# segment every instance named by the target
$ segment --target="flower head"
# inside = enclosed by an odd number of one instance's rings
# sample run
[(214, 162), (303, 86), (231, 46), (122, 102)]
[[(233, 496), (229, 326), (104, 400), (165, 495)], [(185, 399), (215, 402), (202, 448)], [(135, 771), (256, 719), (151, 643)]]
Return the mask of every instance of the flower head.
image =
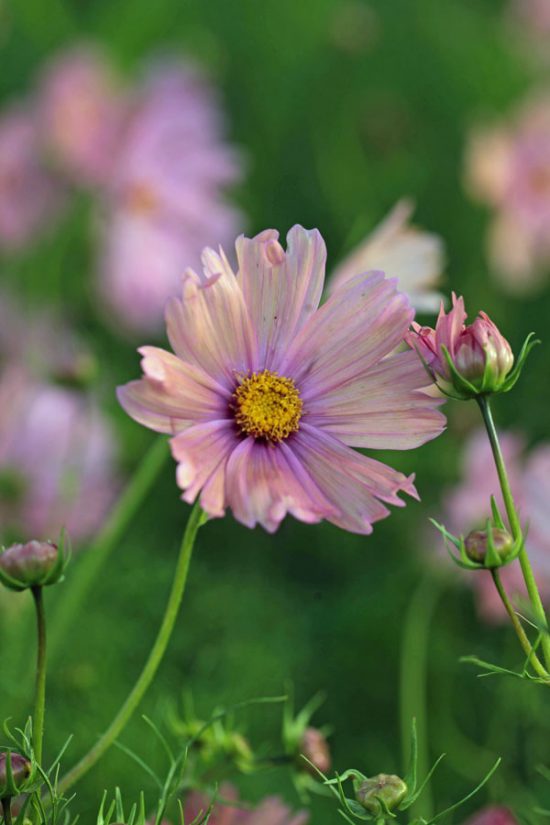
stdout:
[(367, 237), (335, 270), (330, 281), (331, 292), (359, 273), (376, 269), (398, 279), (399, 289), (408, 295), (414, 308), (420, 311), (437, 312), (441, 301), (441, 294), (434, 290), (440, 279), (444, 264), (445, 253), (442, 239), (438, 236), (411, 226), (409, 222), (414, 207), (408, 200), (400, 200), (381, 223)]
[[(209, 818), (210, 825), (271, 825), (275, 823), (279, 825), (305, 825), (309, 817), (306, 811), (295, 813), (278, 797), (267, 797), (254, 807), (238, 807), (238, 796), (234, 787), (227, 783), (220, 786), (220, 802), (215, 803)], [(210, 801), (204, 794), (194, 791), (188, 797), (184, 806), (185, 822), (192, 822), (202, 814), (206, 814), (210, 806)]]
[(546, 273), (550, 259), (550, 97), (542, 96), (526, 102), (509, 121), (491, 126), (480, 126), (473, 130), (466, 152), (466, 184), (473, 197), (489, 205), (494, 215), (487, 239), (489, 258), (496, 274), (511, 291), (526, 292), (535, 289)]
[(136, 95), (117, 156), (116, 168), (107, 193), (103, 237), (100, 289), (103, 300), (117, 320), (130, 330), (156, 331), (160, 328), (166, 299), (177, 293), (181, 274), (187, 265), (199, 265), (201, 249), (215, 240), (229, 241), (243, 225), (242, 216), (224, 198), (226, 188), (241, 178), (241, 161), (234, 149), (224, 140), (222, 110), (215, 94), (199, 71), (186, 64), (169, 61), (153, 66)]
[(478, 811), (466, 821), (465, 825), (518, 825), (518, 821), (510, 809), (504, 806), (493, 805), (489, 805)]
[(128, 105), (111, 68), (104, 55), (93, 46), (80, 45), (56, 55), (46, 68), (42, 77), (38, 103), (43, 137), (58, 164), (79, 183), (98, 185), (107, 183), (113, 171), (113, 166)]
[(374, 522), (388, 515), (387, 504), (402, 505), (398, 492), (416, 495), (412, 479), (350, 448), (354, 447), (411, 449), (440, 434), (445, 420), (436, 408), (440, 402), (422, 391), (427, 381), (422, 365), (414, 352), (393, 352), (404, 336), (414, 313), (406, 299), (382, 273), (358, 274), (318, 309), (324, 281), (325, 247), (319, 232), (296, 226), (289, 232), (286, 252), (274, 230), (267, 230), (252, 239), (240, 237), (236, 244), (238, 271), (234, 274), (223, 251), (204, 250), (202, 276), (189, 269), (184, 276), (182, 299), (169, 299), (166, 315), (168, 336), (176, 355), (153, 347), (141, 347), (143, 378), (119, 389), (119, 400), (128, 413), (143, 425), (172, 435), (172, 452), (178, 464), (177, 480), (188, 503), (200, 496), (201, 507), (212, 517), (221, 517), (229, 506), (238, 520), (251, 527), (259, 523), (272, 532), (288, 512), (308, 523), (325, 519), (357, 533), (370, 533)]
[(482, 311), (471, 325), (465, 326), (466, 315), (463, 298), (459, 298), (453, 293), (451, 310), (447, 313), (441, 308), (435, 329), (413, 324), (413, 330), (407, 337), (408, 344), (417, 351), (435, 380), (440, 379), (463, 398), (474, 397), (481, 393), (495, 392), (504, 388), (506, 380), (514, 364), (514, 357), (509, 344), (486, 314)]

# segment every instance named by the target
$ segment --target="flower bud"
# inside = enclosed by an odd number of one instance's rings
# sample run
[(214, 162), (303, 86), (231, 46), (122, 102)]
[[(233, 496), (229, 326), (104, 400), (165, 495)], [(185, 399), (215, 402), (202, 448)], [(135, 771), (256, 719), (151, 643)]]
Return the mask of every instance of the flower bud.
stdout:
[(26, 780), (30, 777), (32, 769), (31, 762), (22, 755), (14, 752), (2, 752), (0, 755), (0, 799), (18, 795), (24, 788)]
[(453, 305), (448, 315), (441, 309), (435, 329), (413, 325), (413, 332), (407, 336), (407, 343), (417, 351), (434, 380), (442, 382), (442, 390), (466, 399), (482, 394), (504, 391), (510, 387), (513, 378), (510, 374), (514, 365), (514, 356), (508, 342), (485, 313), (481, 312), (471, 325), (465, 325), (466, 315), (463, 299), (453, 294)]
[(356, 789), (356, 800), (372, 815), (377, 816), (384, 813), (384, 807), (391, 811), (401, 803), (407, 794), (407, 785), (401, 778), (395, 775), (378, 774), (377, 776), (362, 781)]
[[(466, 553), (469, 559), (477, 563), (484, 564), (486, 560), (487, 552), (489, 545), (489, 536), (487, 530), (474, 530), (468, 534), (464, 542)], [(514, 549), (514, 541), (512, 537), (506, 530), (497, 528), (491, 528), (490, 531), (494, 550), (496, 553), (500, 562), (504, 562), (510, 556)]]
[(64, 559), (62, 551), (57, 545), (50, 542), (33, 540), (24, 544), (15, 544), (0, 551), (0, 581), (10, 589), (21, 590), (32, 587), (52, 584), (59, 580), (63, 572), (64, 566)]
[(311, 765), (300, 758), (300, 767), (316, 776), (315, 768), (322, 773), (326, 774), (330, 770), (331, 764), (331, 758), (329, 746), (325, 736), (317, 728), (309, 727), (304, 730), (299, 747), (300, 754), (306, 758)]

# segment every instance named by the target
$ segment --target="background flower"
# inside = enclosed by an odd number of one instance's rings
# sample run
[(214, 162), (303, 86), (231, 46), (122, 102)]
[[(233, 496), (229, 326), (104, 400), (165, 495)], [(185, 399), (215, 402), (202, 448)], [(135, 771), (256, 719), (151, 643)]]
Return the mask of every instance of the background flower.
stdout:
[(410, 225), (410, 220), (414, 207), (412, 203), (401, 199), (381, 223), (338, 265), (331, 278), (330, 285), (331, 291), (339, 287), (355, 275), (375, 269), (384, 271), (388, 277), (398, 278), (399, 288), (408, 295), (414, 308), (422, 312), (438, 312), (443, 296), (434, 289), (440, 282), (445, 261), (444, 241), (439, 236), (419, 229)]

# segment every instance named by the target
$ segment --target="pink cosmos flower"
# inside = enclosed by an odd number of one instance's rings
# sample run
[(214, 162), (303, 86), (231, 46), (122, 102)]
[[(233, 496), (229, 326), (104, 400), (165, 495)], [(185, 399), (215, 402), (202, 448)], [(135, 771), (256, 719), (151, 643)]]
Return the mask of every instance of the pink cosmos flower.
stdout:
[(46, 68), (43, 74), (38, 104), (43, 138), (59, 165), (79, 183), (89, 185), (107, 184), (112, 174), (128, 105), (119, 83), (110, 65), (103, 54), (94, 46), (80, 45), (72, 47), (56, 56)]
[(488, 254), (496, 274), (509, 289), (518, 292), (532, 290), (541, 280), (550, 266), (550, 97), (544, 95), (525, 103), (509, 122), (490, 127), (480, 128), (473, 131), (466, 153), (466, 183), (472, 195), (492, 208), (494, 215), (488, 238)]
[(44, 163), (37, 121), (31, 109), (21, 105), (7, 110), (0, 118), (0, 248), (18, 249), (33, 241), (57, 216), (62, 200), (62, 190)]
[(117, 320), (131, 330), (158, 331), (167, 298), (177, 293), (182, 272), (188, 264), (199, 265), (201, 249), (217, 240), (228, 243), (242, 227), (242, 216), (224, 200), (224, 190), (241, 177), (241, 163), (234, 150), (224, 142), (221, 110), (213, 91), (196, 70), (184, 64), (164, 63), (151, 71), (135, 103), (118, 156), (103, 227), (104, 247), (101, 266), (101, 295)]
[[(525, 442), (518, 434), (506, 433), (501, 438), (501, 444), (509, 475), (512, 490), (519, 509), (522, 524), (528, 526), (526, 546), (543, 599), (550, 600), (550, 518), (548, 514), (548, 501), (550, 497), (550, 446), (536, 447), (525, 460), (524, 456)], [(505, 511), (490, 446), (485, 431), (479, 430), (471, 436), (464, 448), (462, 478), (459, 484), (446, 494), (443, 520), (452, 532), (465, 535), (471, 530), (484, 527), (490, 512), (490, 496), (494, 495), (503, 516)], [(494, 586), (489, 572), (478, 571), (464, 575), (465, 581), (475, 589), (480, 613), (488, 622), (506, 621), (506, 614)], [(519, 564), (516, 560), (500, 570), (504, 584), (515, 603), (526, 597)]]
[(458, 298), (453, 292), (452, 297), (452, 309), (446, 314), (442, 303), (435, 329), (413, 323), (412, 332), (407, 335), (407, 343), (417, 351), (435, 379), (440, 378), (445, 383), (453, 383), (454, 379), (445, 354), (445, 350), (456, 370), (477, 390), (494, 391), (499, 389), (513, 366), (514, 357), (509, 344), (486, 314), (481, 312), (471, 325), (465, 326), (466, 315), (463, 297)]
[(422, 364), (413, 351), (393, 352), (404, 337), (414, 313), (407, 299), (383, 273), (362, 274), (348, 281), (318, 309), (323, 287), (326, 252), (320, 233), (297, 226), (288, 233), (286, 253), (275, 230), (266, 230), (252, 239), (240, 237), (236, 244), (238, 271), (234, 274), (223, 251), (204, 250), (202, 276), (189, 269), (184, 276), (182, 299), (170, 298), (166, 313), (168, 337), (176, 355), (154, 347), (141, 347), (143, 378), (119, 389), (119, 402), (135, 420), (157, 431), (172, 434), (172, 452), (178, 463), (177, 480), (187, 503), (198, 498), (209, 517), (222, 517), (229, 506), (238, 520), (251, 528), (258, 523), (273, 532), (287, 512), (308, 523), (326, 519), (353, 532), (370, 533), (374, 522), (388, 515), (387, 504), (402, 505), (398, 492), (417, 496), (412, 479), (350, 448), (354, 447), (404, 449), (416, 447), (441, 433), (445, 419), (436, 408), (442, 402), (422, 392), (427, 380)]
[(510, 809), (504, 806), (490, 805), (478, 811), (466, 821), (465, 825), (518, 825), (518, 821)]
[(0, 509), (3, 527), (11, 529), (25, 537), (56, 539), (62, 527), (66, 527), (71, 537), (77, 541), (91, 535), (101, 523), (116, 491), (113, 469), (114, 438), (110, 428), (97, 407), (82, 393), (57, 386), (30, 381), (17, 369), (5, 371), (0, 382), (0, 479)]
[[(234, 787), (229, 784), (223, 784), (220, 789), (220, 797), (222, 802), (215, 804), (209, 819), (210, 825), (305, 825), (309, 817), (306, 811), (295, 813), (279, 798), (275, 796), (266, 798), (253, 808), (238, 807), (238, 795)], [(207, 813), (211, 802), (205, 795), (198, 792), (192, 792), (187, 799), (184, 807), (185, 821), (191, 823), (203, 813)], [(223, 805), (223, 800), (232, 803)]]
[(388, 275), (398, 279), (399, 289), (408, 295), (414, 308), (423, 312), (437, 312), (443, 296), (434, 289), (441, 277), (445, 258), (444, 244), (440, 237), (411, 226), (409, 222), (415, 205), (407, 200), (401, 200), (372, 232), (335, 270), (330, 281), (331, 292), (360, 272), (370, 271), (374, 269), (383, 271)]

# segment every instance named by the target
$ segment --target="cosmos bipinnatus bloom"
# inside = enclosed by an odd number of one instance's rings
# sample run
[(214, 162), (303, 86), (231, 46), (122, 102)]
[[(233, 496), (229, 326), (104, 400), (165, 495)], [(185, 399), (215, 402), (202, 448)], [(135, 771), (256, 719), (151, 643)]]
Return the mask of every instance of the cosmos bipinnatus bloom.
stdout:
[(229, 506), (238, 520), (251, 528), (258, 523), (273, 532), (287, 513), (310, 524), (325, 519), (345, 529), (367, 535), (374, 522), (390, 514), (386, 504), (402, 505), (398, 492), (416, 496), (413, 479), (351, 448), (412, 449), (439, 435), (446, 421), (437, 408), (441, 401), (424, 392), (429, 380), (415, 351), (397, 351), (415, 314), (408, 300), (382, 272), (361, 273), (350, 279), (319, 308), (324, 281), (326, 249), (319, 232), (296, 226), (288, 232), (288, 249), (283, 249), (275, 230), (267, 230), (251, 239), (240, 237), (236, 244), (238, 269), (235, 274), (223, 251), (204, 250), (202, 276), (189, 269), (184, 276), (182, 298), (169, 300), (166, 315), (168, 336), (176, 355), (153, 347), (141, 347), (143, 378), (119, 389), (119, 402), (135, 420), (157, 431), (172, 434), (172, 452), (178, 463), (177, 480), (187, 503), (199, 497), (202, 508), (210, 517), (221, 517)]

